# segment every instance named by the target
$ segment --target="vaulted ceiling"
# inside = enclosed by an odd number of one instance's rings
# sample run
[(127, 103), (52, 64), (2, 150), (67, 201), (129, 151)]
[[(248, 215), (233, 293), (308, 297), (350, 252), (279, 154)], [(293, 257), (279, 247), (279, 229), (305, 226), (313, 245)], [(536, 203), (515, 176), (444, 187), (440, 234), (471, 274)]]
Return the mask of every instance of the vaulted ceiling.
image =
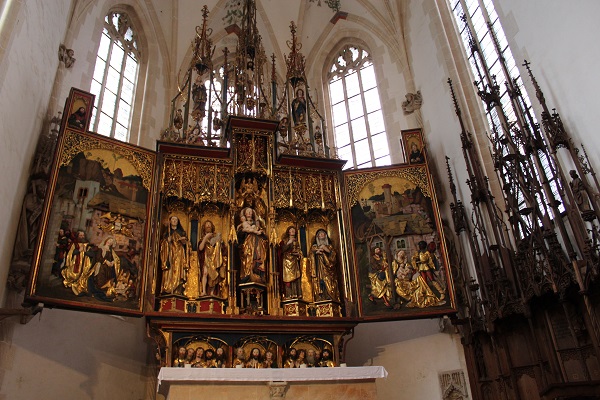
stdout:
[[(308, 66), (330, 42), (342, 36), (357, 36), (361, 38), (360, 32), (368, 32), (378, 44), (382, 44), (403, 63), (404, 47), (402, 29), (402, 0), (341, 0), (340, 11), (335, 11), (329, 7), (326, 0), (256, 0), (257, 8), (257, 23), (267, 55), (275, 54), (279, 68), (283, 67), (283, 56), (289, 54), (288, 42), (291, 38), (290, 25), (292, 21), (297, 25), (297, 35), (302, 45), (302, 53), (306, 56)], [(214, 57), (220, 57), (222, 48), (226, 46), (231, 50), (235, 49), (236, 35), (228, 35), (226, 28), (236, 21), (230, 16), (243, 4), (243, 0), (178, 0), (172, 13), (178, 16), (174, 24), (173, 32), (177, 37), (177, 53), (172, 53), (177, 59), (175, 69), (185, 66), (190, 53), (190, 44), (195, 32), (195, 27), (202, 24), (202, 8), (205, 3), (209, 10), (208, 26), (213, 30), (211, 38), (217, 46)], [(157, 2), (155, 7), (160, 8), (162, 2)]]

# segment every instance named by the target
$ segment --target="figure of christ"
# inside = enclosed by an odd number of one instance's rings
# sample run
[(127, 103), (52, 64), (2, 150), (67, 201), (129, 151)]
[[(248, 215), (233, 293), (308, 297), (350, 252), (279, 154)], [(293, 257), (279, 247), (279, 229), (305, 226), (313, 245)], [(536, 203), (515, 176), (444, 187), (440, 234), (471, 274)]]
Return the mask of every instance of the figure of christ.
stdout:
[(205, 352), (203, 348), (202, 347), (198, 347), (195, 352), (195, 355), (193, 360), (190, 365), (194, 368), (204, 368), (206, 364), (205, 363), (205, 358), (204, 354)]
[(245, 366), (247, 368), (263, 368), (263, 364), (261, 360), (260, 348), (254, 347), (251, 351), (249, 359), (246, 363)]

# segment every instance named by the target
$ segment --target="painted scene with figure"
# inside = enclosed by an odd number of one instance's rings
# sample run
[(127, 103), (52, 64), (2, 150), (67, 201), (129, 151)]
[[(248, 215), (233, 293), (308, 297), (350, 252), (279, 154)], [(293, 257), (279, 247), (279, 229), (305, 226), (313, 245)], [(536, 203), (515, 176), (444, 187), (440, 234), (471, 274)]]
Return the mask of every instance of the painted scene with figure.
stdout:
[(151, 152), (97, 135), (71, 131), (67, 129), (59, 140), (58, 151), (51, 179), (49, 201), (46, 207), (40, 235), (43, 241), (34, 259), (33, 277), (30, 291), (32, 296), (45, 303), (62, 305), (68, 307), (94, 307), (101, 311), (118, 310), (127, 313), (141, 312), (141, 301), (144, 289), (144, 265), (151, 197), (153, 172), (155, 157)]
[(454, 308), (452, 286), (439, 213), (436, 207), (435, 194), (426, 166), (402, 166), (346, 173), (347, 200), (351, 209), (350, 222), (361, 310), (366, 318), (397, 318), (448, 313)]

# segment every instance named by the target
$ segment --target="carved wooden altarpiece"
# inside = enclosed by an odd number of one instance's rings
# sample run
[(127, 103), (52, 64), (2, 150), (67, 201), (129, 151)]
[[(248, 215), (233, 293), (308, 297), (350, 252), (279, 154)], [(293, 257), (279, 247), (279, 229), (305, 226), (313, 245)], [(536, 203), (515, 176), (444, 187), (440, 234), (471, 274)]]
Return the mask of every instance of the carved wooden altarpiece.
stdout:
[[(256, 348), (262, 363), (269, 353), (270, 364), (282, 366), (290, 348), (308, 353), (329, 366), (343, 362), (344, 338), (358, 322), (431, 316), (452, 313), (454, 301), (433, 186), (426, 165), (403, 165), (365, 171), (342, 171), (345, 161), (314, 154), (276, 152), (278, 121), (230, 116), (226, 128), (229, 147), (158, 141), (156, 153), (91, 133), (77, 132), (63, 123), (47, 202), (27, 300), (59, 307), (147, 316), (149, 337), (155, 342), (160, 366), (184, 365), (183, 353), (219, 353), (220, 365), (232, 367), (237, 356), (247, 364)], [(361, 256), (377, 248), (390, 261), (383, 267)], [(401, 249), (407, 258), (401, 266), (394, 257)], [(80, 238), (74, 230), (85, 232)]]

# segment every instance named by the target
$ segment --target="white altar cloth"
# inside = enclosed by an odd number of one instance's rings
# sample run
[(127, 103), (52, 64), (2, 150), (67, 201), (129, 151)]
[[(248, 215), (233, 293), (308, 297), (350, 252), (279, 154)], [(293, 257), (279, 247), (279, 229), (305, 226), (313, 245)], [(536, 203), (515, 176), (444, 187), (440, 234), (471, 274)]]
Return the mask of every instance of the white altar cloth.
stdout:
[(276, 382), (309, 381), (332, 381), (355, 380), (367, 380), (379, 378), (385, 378), (389, 375), (383, 366), (367, 366), (362, 367), (310, 368), (285, 368), (263, 369), (239, 368), (184, 368), (164, 367), (159, 371), (157, 392), (161, 392), (161, 383), (206, 382)]

